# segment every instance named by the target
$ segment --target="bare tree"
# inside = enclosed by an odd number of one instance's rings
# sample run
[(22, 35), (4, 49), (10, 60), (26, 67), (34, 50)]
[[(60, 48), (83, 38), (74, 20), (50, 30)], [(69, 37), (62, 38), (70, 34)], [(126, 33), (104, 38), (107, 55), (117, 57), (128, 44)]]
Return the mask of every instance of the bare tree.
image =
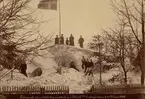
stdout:
[(19, 68), (20, 65), (27, 60), (29, 56), (36, 56), (40, 55), (39, 51), (42, 50), (46, 50), (49, 46), (50, 39), (50, 35), (46, 37), (43, 36), (39, 31), (39, 22), (37, 22), (37, 18), (32, 17), (32, 15), (34, 12), (29, 9), (28, 4), (32, 1), (30, 0), (1, 0), (0, 3), (0, 45), (0, 56), (1, 54), (0, 61), (0, 65), (4, 66), (3, 67), (11, 69), (12, 68)]
[[(135, 60), (139, 60), (139, 59), (142, 61), (139, 61), (141, 65), (140, 68), (142, 74), (141, 75), (141, 82), (142, 86), (144, 84), (145, 72), (145, 62), (144, 64), (145, 60), (145, 37), (144, 22), (145, 22), (144, 13), (145, 13), (144, 10), (145, 1), (143, 0), (111, 0), (111, 6), (112, 6), (114, 11), (117, 15), (119, 20), (122, 20), (123, 17), (127, 25), (125, 26), (127, 26), (129, 30), (130, 29), (132, 34), (133, 34), (137, 41), (139, 45), (138, 46), (140, 50), (140, 51), (139, 51), (137, 59)], [(144, 51), (141, 51), (142, 49)], [(141, 54), (139, 54), (139, 53), (143, 53)], [(140, 35), (142, 36), (139, 36)]]
[(115, 56), (115, 59), (118, 59), (121, 67), (122, 67), (123, 72), (124, 76), (124, 84), (127, 84), (128, 80), (127, 74), (130, 68), (130, 67), (126, 65), (126, 60), (129, 58), (131, 58), (131, 54), (133, 53), (132, 44), (134, 42), (130, 42), (131, 38), (130, 40), (131, 36), (129, 35), (127, 34), (129, 34), (125, 27), (126, 27), (126, 24), (122, 21), (124, 20), (120, 21), (123, 23), (121, 25), (120, 23), (118, 27), (120, 28), (111, 29), (110, 27), (111, 32), (110, 30), (110, 34), (108, 31), (104, 30), (105, 34), (106, 35), (107, 35), (108, 44), (109, 48), (107, 49), (109, 53), (113, 55), (114, 58)]

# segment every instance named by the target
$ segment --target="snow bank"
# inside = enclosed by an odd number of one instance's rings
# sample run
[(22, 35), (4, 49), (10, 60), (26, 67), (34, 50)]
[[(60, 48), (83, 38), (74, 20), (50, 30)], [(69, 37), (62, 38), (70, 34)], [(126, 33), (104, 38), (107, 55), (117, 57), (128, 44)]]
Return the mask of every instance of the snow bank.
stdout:
[[(1, 80), (0, 83), (1, 86), (5, 85), (8, 86), (41, 86), (69, 86), (70, 92), (70, 93), (74, 93), (78, 94), (79, 93), (83, 93), (85, 91), (89, 90), (92, 84), (100, 85), (99, 84), (99, 73), (94, 74), (94, 76), (92, 77), (85, 76), (83, 72), (79, 72), (74, 69), (70, 68), (71, 69), (65, 68), (63, 68), (62, 73), (63, 74), (57, 74), (55, 70), (54, 69), (48, 70), (44, 72), (43, 72), (42, 76), (32, 78), (28, 78), (21, 74), (17, 71), (16, 70), (13, 74), (13, 80), (10, 79), (10, 76)], [(114, 85), (112, 83), (108, 82), (108, 78), (109, 80), (113, 75), (114, 74), (118, 74), (119, 72), (119, 70), (117, 69), (113, 69), (105, 73), (102, 73), (102, 78), (104, 83), (108, 85)], [(140, 79), (139, 75), (137, 75), (133, 73), (129, 72), (128, 75), (131, 79), (131, 82), (129, 83), (133, 84), (136, 83), (134, 84), (140, 83)], [(4, 71), (6, 71), (5, 69)], [(135, 76), (135, 80), (134, 78)], [(115, 84), (117, 84), (116, 82)]]
[(2, 82), (0, 82), (1, 86), (7, 85), (6, 86), (33, 86), (31, 85), (37, 86), (41, 86), (39, 85), (43, 86), (60, 85), (69, 86), (70, 90), (70, 93), (83, 93), (84, 90), (88, 90), (90, 88), (91, 84), (87, 84), (86, 81), (87, 80), (84, 75), (83, 72), (79, 72), (73, 69), (68, 69), (67, 72), (65, 72), (60, 75), (54, 72), (51, 72), (52, 70), (46, 72), (41, 76), (32, 78), (28, 78), (17, 72), (12, 73), (14, 74), (13, 76), (13, 80), (10, 79), (10, 77), (6, 79), (6, 78), (0, 81)]

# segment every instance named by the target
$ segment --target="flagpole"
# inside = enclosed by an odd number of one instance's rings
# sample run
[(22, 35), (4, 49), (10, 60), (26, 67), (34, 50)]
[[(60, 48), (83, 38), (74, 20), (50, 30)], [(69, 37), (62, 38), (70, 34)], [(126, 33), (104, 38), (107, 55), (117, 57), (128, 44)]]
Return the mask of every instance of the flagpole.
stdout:
[(60, 0), (59, 1), (59, 35), (61, 35), (61, 11), (60, 4)]

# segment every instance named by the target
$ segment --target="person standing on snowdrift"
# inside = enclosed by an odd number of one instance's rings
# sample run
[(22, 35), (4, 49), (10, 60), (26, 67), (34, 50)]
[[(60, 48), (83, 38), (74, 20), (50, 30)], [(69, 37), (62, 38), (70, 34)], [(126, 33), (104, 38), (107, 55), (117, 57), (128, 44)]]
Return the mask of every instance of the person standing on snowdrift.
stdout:
[[(57, 45), (58, 44), (63, 45), (64, 43), (64, 37), (62, 33), (60, 36), (59, 34), (59, 38), (57, 34), (55, 38), (55, 43), (53, 44)], [(68, 37), (66, 38), (65, 43), (66, 45), (75, 46), (74, 40), (74, 36), (71, 34), (68, 40)], [(85, 47), (83, 45), (84, 41), (84, 37), (83, 39), (81, 34), (80, 37), (78, 41), (80, 48), (81, 48)]]
[(67, 36), (66, 41), (66, 45), (69, 45), (69, 41)]
[(64, 44), (64, 38), (62, 33), (60, 39), (60, 44)]
[(83, 47), (84, 37), (83, 39), (81, 34), (80, 37), (78, 41), (79, 44), (82, 49)]
[(71, 34), (69, 38), (70, 45), (73, 46), (74, 46), (74, 38), (72, 34)]
[(59, 39), (58, 35), (56, 35), (55, 42), (55, 44), (59, 44)]

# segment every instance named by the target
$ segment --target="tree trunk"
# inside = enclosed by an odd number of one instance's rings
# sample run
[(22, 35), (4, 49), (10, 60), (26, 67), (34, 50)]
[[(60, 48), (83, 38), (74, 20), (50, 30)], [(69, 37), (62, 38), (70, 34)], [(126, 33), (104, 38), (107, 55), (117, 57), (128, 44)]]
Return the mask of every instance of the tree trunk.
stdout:
[(127, 85), (127, 81), (128, 81), (127, 77), (127, 73), (128, 72), (124, 71), (124, 76), (125, 76), (124, 80), (124, 84)]
[(102, 71), (101, 62), (100, 65), (100, 85), (102, 85)]
[(143, 47), (143, 54), (142, 65), (141, 64), (142, 68), (141, 72), (142, 70), (141, 81), (141, 85), (144, 85), (144, 80), (145, 76), (144, 78), (145, 72), (144, 68), (145, 70), (145, 36), (144, 23), (144, 0), (142, 0), (142, 33)]
[(13, 69), (11, 72), (11, 80), (13, 80)]
[(141, 82), (140, 80), (142, 87), (144, 84), (144, 72), (142, 64), (143, 66), (143, 59), (139, 56), (138, 62), (139, 60), (139, 65), (141, 72)]
[(121, 37), (122, 37), (121, 42), (120, 57), (122, 58), (120, 60), (121, 64), (124, 74), (124, 84), (127, 85), (127, 72), (125, 66), (125, 45), (124, 34), (122, 34)]
[(140, 59), (140, 63), (139, 66), (140, 64), (141, 74), (141, 85), (144, 85), (145, 75), (144, 77), (145, 73), (144, 68), (145, 70), (144, 65), (144, 59), (145, 57), (144, 57)]
[(126, 86), (128, 81), (127, 76), (127, 72), (123, 63), (121, 63), (122, 68), (124, 73), (124, 83)]
[(142, 73), (141, 76), (141, 84), (143, 87), (144, 83), (144, 73)]
[(61, 69), (62, 69), (60, 65), (60, 62), (58, 62), (58, 66), (57, 71), (58, 74), (61, 74)]
[(145, 41), (144, 39), (143, 50), (144, 48), (143, 53), (143, 57), (141, 65), (142, 69), (141, 67), (142, 70), (141, 71), (142, 74), (141, 75), (141, 85), (144, 85), (145, 75), (144, 77), (145, 73), (145, 69), (144, 71), (145, 67)]
[(141, 72), (141, 81), (140, 79), (142, 87), (144, 84), (144, 79), (145, 79), (144, 75), (143, 66), (140, 66), (144, 64), (139, 64)]
[[(144, 85), (144, 81), (145, 77), (144, 76), (144, 72), (142, 66), (140, 64), (141, 76), (141, 85), (143, 86)], [(142, 65), (143, 65), (143, 64), (142, 63)]]
[[(100, 85), (102, 85), (102, 65), (101, 65), (101, 47), (99, 43), (99, 65), (100, 65)], [(100, 42), (99, 42), (100, 43)]]

